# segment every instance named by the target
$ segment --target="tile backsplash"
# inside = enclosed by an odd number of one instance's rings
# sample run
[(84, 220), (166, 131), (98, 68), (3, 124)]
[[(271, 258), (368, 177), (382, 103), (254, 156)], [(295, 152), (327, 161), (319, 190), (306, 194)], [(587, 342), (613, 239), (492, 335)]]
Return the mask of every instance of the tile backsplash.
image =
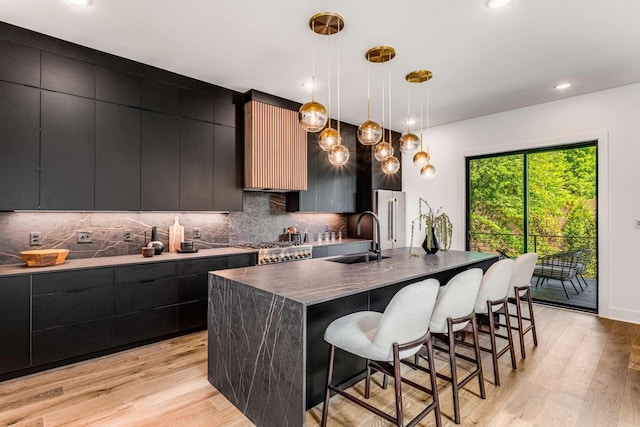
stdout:
[[(200, 229), (201, 237), (193, 240), (196, 248), (210, 248), (230, 246), (242, 243), (277, 240), (286, 227), (296, 225), (302, 232), (307, 228), (310, 235), (323, 230), (327, 224), (332, 231), (345, 230), (346, 224), (344, 214), (306, 214), (285, 212), (285, 195), (278, 193), (244, 192), (244, 211), (227, 213), (181, 212), (0, 212), (0, 227), (3, 231), (0, 247), (0, 264), (14, 264), (23, 263), (20, 251), (35, 249), (64, 248), (71, 250), (67, 259), (138, 254), (145, 242), (150, 240), (151, 226), (157, 226), (159, 239), (168, 247), (168, 230), (177, 215), (184, 228), (186, 241), (192, 239), (194, 226)], [(77, 234), (82, 231), (92, 232), (92, 243), (77, 243)], [(42, 245), (38, 246), (29, 246), (29, 232), (40, 232)], [(125, 231), (132, 231), (132, 242), (124, 242)]]

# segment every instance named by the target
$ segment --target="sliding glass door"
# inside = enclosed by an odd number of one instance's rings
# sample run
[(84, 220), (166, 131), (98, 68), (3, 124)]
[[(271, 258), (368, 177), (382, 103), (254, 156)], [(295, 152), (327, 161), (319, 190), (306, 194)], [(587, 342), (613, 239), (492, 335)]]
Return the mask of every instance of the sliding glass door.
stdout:
[(543, 264), (568, 265), (565, 273), (559, 273), (556, 268), (539, 267), (532, 281), (534, 298), (540, 301), (597, 312), (597, 154), (595, 142), (575, 145), (497, 154), (467, 158), (467, 250), (496, 253), (511, 257), (527, 252), (538, 252)]

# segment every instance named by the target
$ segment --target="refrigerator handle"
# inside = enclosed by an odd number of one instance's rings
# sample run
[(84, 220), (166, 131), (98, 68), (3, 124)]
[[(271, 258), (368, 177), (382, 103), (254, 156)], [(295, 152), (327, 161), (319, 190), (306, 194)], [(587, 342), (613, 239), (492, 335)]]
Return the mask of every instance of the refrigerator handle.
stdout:
[(392, 240), (393, 238), (393, 225), (392, 225), (394, 221), (393, 210), (393, 199), (389, 199), (388, 202), (388, 217), (389, 219), (387, 224), (388, 228), (387, 232), (388, 240)]
[(393, 243), (394, 242), (396, 241), (397, 217), (397, 199), (393, 198), (390, 202), (391, 204), (390, 227), (390, 239)]

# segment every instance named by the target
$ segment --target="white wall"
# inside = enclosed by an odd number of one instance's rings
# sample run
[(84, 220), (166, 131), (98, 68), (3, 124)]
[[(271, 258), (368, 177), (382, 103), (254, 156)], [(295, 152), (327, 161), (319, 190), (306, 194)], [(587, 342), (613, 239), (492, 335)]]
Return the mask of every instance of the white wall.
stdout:
[[(537, 147), (593, 140), (598, 140), (599, 172), (599, 316), (640, 323), (640, 229), (635, 228), (634, 218), (640, 218), (640, 176), (640, 83), (613, 89), (440, 126), (432, 128), (424, 140), (429, 146), (433, 161), (439, 173), (433, 181), (424, 181), (408, 156), (403, 156), (403, 190), (407, 192), (407, 235), (409, 240), (410, 220), (417, 216), (417, 198), (422, 195), (435, 208), (442, 206), (450, 215), (454, 225), (454, 242), (451, 249), (464, 249), (465, 211), (465, 156), (502, 152), (522, 148)], [(424, 236), (415, 235), (414, 246), (419, 245)]]

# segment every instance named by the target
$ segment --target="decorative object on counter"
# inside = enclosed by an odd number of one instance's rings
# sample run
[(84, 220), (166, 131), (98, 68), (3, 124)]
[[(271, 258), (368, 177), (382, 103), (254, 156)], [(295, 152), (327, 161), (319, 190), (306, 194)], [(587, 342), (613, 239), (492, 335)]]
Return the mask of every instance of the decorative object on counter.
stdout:
[(143, 257), (150, 257), (154, 256), (155, 250), (155, 248), (153, 247), (143, 247), (142, 249), (142, 253)]
[(176, 252), (180, 249), (182, 249), (181, 244), (184, 240), (184, 226), (179, 224), (179, 218), (175, 216), (174, 220), (174, 224), (169, 228), (169, 239), (168, 252)]
[[(417, 256), (411, 252), (413, 245), (415, 222), (418, 221), (419, 231), (424, 223), (426, 233), (425, 240), (422, 245), (423, 249), (429, 254), (434, 254), (441, 249), (444, 251), (449, 250), (452, 240), (452, 225), (450, 219), (446, 213), (442, 212), (442, 207), (435, 211), (432, 209), (426, 200), (421, 197), (419, 199), (419, 215), (411, 223), (411, 240), (409, 254)], [(426, 210), (423, 212), (423, 203)]]
[(163, 252), (164, 248), (164, 244), (160, 241), (158, 239), (157, 227), (153, 225), (151, 232), (151, 242), (146, 246), (155, 248), (155, 255), (159, 255)]
[(62, 264), (69, 253), (69, 249), (40, 249), (38, 250), (29, 250), (20, 252), (21, 255), (28, 267), (42, 267)]
[(176, 250), (179, 253), (194, 253), (198, 252), (198, 248), (194, 248), (194, 244), (193, 241), (184, 241), (180, 243), (180, 248)]

